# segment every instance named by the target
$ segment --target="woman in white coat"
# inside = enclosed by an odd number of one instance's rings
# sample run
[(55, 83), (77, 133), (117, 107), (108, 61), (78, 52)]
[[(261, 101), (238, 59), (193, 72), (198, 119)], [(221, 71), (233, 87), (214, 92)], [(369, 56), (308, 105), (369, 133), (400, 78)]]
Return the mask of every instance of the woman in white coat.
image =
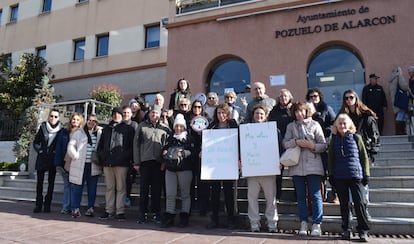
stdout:
[(96, 115), (91, 114), (88, 117), (86, 124), (83, 129), (80, 129), (74, 132), (69, 141), (67, 151), (68, 155), (72, 158), (69, 174), (69, 180), (71, 183), (71, 199), (72, 217), (75, 218), (81, 216), (80, 211), (80, 205), (82, 196), (84, 181), (87, 185), (88, 197), (88, 208), (85, 214), (87, 216), (94, 217), (94, 210), (93, 208), (95, 204), (97, 186), (99, 175), (102, 174), (102, 167), (92, 162), (92, 152), (96, 150), (98, 140), (99, 141), (101, 134), (101, 128), (99, 127)]

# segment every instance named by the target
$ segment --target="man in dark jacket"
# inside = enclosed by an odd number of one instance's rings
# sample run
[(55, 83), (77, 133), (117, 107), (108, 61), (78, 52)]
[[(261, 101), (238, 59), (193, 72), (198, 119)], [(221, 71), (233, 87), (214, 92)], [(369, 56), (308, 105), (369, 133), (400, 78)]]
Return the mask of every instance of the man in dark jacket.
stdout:
[(126, 197), (126, 180), (128, 168), (131, 166), (133, 156), (132, 149), (133, 141), (135, 130), (131, 125), (122, 121), (122, 114), (123, 112), (121, 108), (115, 107), (112, 112), (112, 120), (107, 127), (103, 129), (97, 151), (101, 162), (103, 162), (104, 172), (106, 184), (106, 192), (105, 199), (106, 203), (105, 212), (99, 219), (107, 219), (114, 216), (114, 212), (116, 214), (115, 218), (121, 221), (125, 219), (125, 212), (124, 201)]
[[(59, 110), (52, 109), (49, 114), (48, 121), (42, 123), (34, 139), (33, 146), (37, 154), (36, 164), (35, 168), (37, 172), (36, 202), (33, 212), (37, 213), (41, 212), (43, 205), (44, 209), (44, 212), (49, 212), (52, 210), (50, 208), (53, 195), (54, 188), (54, 184), (56, 173), (56, 169), (54, 165), (55, 152), (56, 146), (56, 140), (57, 136), (61, 131), (63, 127), (59, 120)], [(46, 170), (48, 173), (48, 189), (43, 203), (43, 183)]]
[(375, 74), (370, 74), (369, 76), (370, 84), (368, 84), (363, 88), (362, 95), (362, 100), (364, 104), (365, 104), (371, 109), (375, 112), (378, 118), (378, 127), (380, 131), (381, 135), (382, 134), (384, 123), (384, 112), (387, 108), (387, 102), (386, 98), (385, 93), (382, 86), (377, 84), (378, 80), (380, 77)]
[(138, 221), (141, 224), (145, 223), (147, 219), (149, 196), (149, 189), (151, 185), (151, 199), (152, 221), (160, 223), (160, 202), (163, 176), (162, 172), (165, 166), (161, 161), (162, 151), (171, 130), (160, 122), (161, 107), (155, 105), (149, 110), (148, 119), (140, 123), (135, 133), (135, 139), (133, 140), (134, 168), (141, 174), (140, 185), (140, 211)]

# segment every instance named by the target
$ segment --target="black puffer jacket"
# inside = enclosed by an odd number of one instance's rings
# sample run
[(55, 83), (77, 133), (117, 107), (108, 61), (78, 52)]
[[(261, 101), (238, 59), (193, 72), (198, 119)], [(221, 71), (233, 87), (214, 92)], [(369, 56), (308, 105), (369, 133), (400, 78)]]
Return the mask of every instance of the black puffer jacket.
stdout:
[(187, 150), (191, 152), (191, 155), (189, 155), (183, 158), (181, 158), (177, 160), (172, 160), (164, 159), (164, 161), (166, 165), (167, 170), (175, 172), (176, 171), (180, 171), (191, 170), (193, 169), (194, 157), (198, 157), (198, 153), (196, 147), (196, 142), (192, 136), (187, 134), (187, 138), (182, 140), (175, 139), (172, 134), (167, 140), (165, 147), (164, 145), (164, 150), (168, 150), (170, 148), (174, 147), (179, 148), (183, 150)]
[(133, 127), (123, 122), (118, 123), (111, 121), (109, 125), (104, 128), (99, 142), (97, 150), (99, 157), (100, 161), (103, 162), (103, 167), (113, 167), (117, 166), (124, 167), (129, 167), (132, 165), (133, 155), (133, 140), (135, 131)]

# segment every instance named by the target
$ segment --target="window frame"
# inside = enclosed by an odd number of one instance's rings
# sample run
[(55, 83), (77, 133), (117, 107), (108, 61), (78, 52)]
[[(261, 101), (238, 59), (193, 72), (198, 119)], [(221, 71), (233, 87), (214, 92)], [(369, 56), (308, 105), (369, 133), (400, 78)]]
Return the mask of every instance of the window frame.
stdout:
[[(98, 57), (108, 56), (109, 54), (109, 37), (110, 39), (109, 33), (105, 33), (97, 35), (96, 36), (96, 49), (95, 56)], [(100, 42), (106, 39), (107, 40), (106, 47), (106, 53), (102, 54), (101, 51), (101, 45), (103, 44)]]
[[(37, 47), (36, 50), (36, 55), (39, 57), (43, 57), (41, 58), (45, 59), (46, 51), (46, 46), (39, 46), (41, 47)], [(44, 55), (40, 55), (43, 51), (44, 53)]]
[(47, 13), (51, 12), (52, 8), (52, 0), (43, 0), (42, 14), (43, 13)]
[[(155, 48), (159, 48), (160, 46), (161, 28), (160, 23), (155, 23), (157, 24), (150, 24), (145, 26), (145, 49)], [(149, 31), (153, 28), (158, 28), (158, 37), (157, 44), (155, 45), (151, 45), (150, 47), (149, 43), (150, 43), (148, 39), (150, 38), (150, 34)], [(155, 42), (157, 41), (153, 41), (151, 42)]]
[(15, 4), (17, 5), (11, 5), (10, 8), (10, 16), (9, 21), (10, 23), (14, 23), (18, 21), (19, 4)]
[[(85, 38), (81, 38), (73, 40), (73, 48), (74, 46), (73, 55), (73, 61), (81, 61), (85, 59), (85, 52), (86, 42)], [(82, 50), (82, 46), (78, 46), (78, 44), (82, 43), (83, 41), (83, 53), (82, 58), (77, 58), (78, 50)]]

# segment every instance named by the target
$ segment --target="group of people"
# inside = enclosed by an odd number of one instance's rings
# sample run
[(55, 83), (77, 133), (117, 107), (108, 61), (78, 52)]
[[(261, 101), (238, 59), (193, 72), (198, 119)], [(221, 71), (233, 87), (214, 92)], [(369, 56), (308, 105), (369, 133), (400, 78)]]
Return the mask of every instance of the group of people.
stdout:
[[(301, 147), (298, 164), (288, 168), (288, 176), (292, 177), (296, 194), (298, 215), (300, 222), (299, 235), (320, 236), (323, 213), (322, 203), (326, 197), (328, 179), (339, 200), (342, 220), (343, 238), (349, 240), (351, 231), (349, 201), (353, 202), (358, 221), (357, 230), (361, 240), (367, 241), (368, 225), (367, 199), (363, 191), (369, 180), (369, 156), (374, 154), (379, 144), (376, 113), (364, 104), (355, 91), (349, 89), (343, 93), (341, 108), (338, 115), (324, 101), (322, 92), (317, 88), (309, 89), (303, 102), (294, 102), (292, 93), (286, 89), (281, 89), (276, 100), (267, 95), (265, 85), (260, 82), (254, 82), (251, 87), (251, 102), (242, 101), (242, 107), (235, 105), (237, 94), (230, 90), (224, 94), (225, 102), (219, 103), (217, 93), (208, 93), (205, 101), (192, 99), (189, 82), (183, 78), (177, 82), (177, 88), (171, 96), (169, 107), (164, 107), (164, 97), (160, 94), (156, 95), (152, 106), (144, 113), (142, 101), (133, 98), (127, 106), (112, 109), (111, 120), (104, 129), (99, 126), (95, 115), (89, 115), (85, 124), (81, 114), (74, 113), (65, 129), (59, 121), (59, 111), (51, 110), (48, 121), (42, 123), (33, 144), (38, 154), (36, 165), (38, 183), (35, 212), (49, 212), (56, 170), (61, 173), (64, 184), (64, 200), (62, 213), (71, 214), (75, 218), (80, 216), (80, 203), (83, 185), (87, 183), (88, 195), (88, 206), (85, 216), (93, 216), (98, 177), (103, 171), (106, 183), (105, 212), (99, 219), (115, 218), (119, 220), (125, 220), (125, 211), (135, 174), (140, 173), (140, 194), (138, 223), (143, 224), (151, 220), (166, 228), (175, 225), (175, 218), (178, 213), (180, 227), (188, 226), (192, 209), (197, 208), (202, 216), (211, 210), (209, 229), (224, 226), (232, 228), (236, 225), (234, 192), (235, 180), (200, 180), (202, 150), (202, 129), (238, 128), (240, 123), (260, 123), (277, 120), (277, 133), (281, 155), (286, 148)], [(247, 177), (248, 191), (248, 215), (251, 231), (258, 232), (261, 228), (258, 201), (259, 191), (263, 190), (266, 201), (265, 217), (268, 232), (276, 232), (278, 219), (277, 205), (282, 193), (282, 175)], [(221, 190), (223, 190), (227, 219), (227, 223), (221, 223), (219, 216)], [(49, 171), (49, 186), (46, 196), (43, 200), (43, 182), (45, 171)], [(165, 192), (165, 211), (161, 210), (161, 196), (163, 188)], [(180, 192), (181, 206), (177, 209), (176, 203), (178, 188)], [(243, 169), (243, 161), (238, 166)]]

